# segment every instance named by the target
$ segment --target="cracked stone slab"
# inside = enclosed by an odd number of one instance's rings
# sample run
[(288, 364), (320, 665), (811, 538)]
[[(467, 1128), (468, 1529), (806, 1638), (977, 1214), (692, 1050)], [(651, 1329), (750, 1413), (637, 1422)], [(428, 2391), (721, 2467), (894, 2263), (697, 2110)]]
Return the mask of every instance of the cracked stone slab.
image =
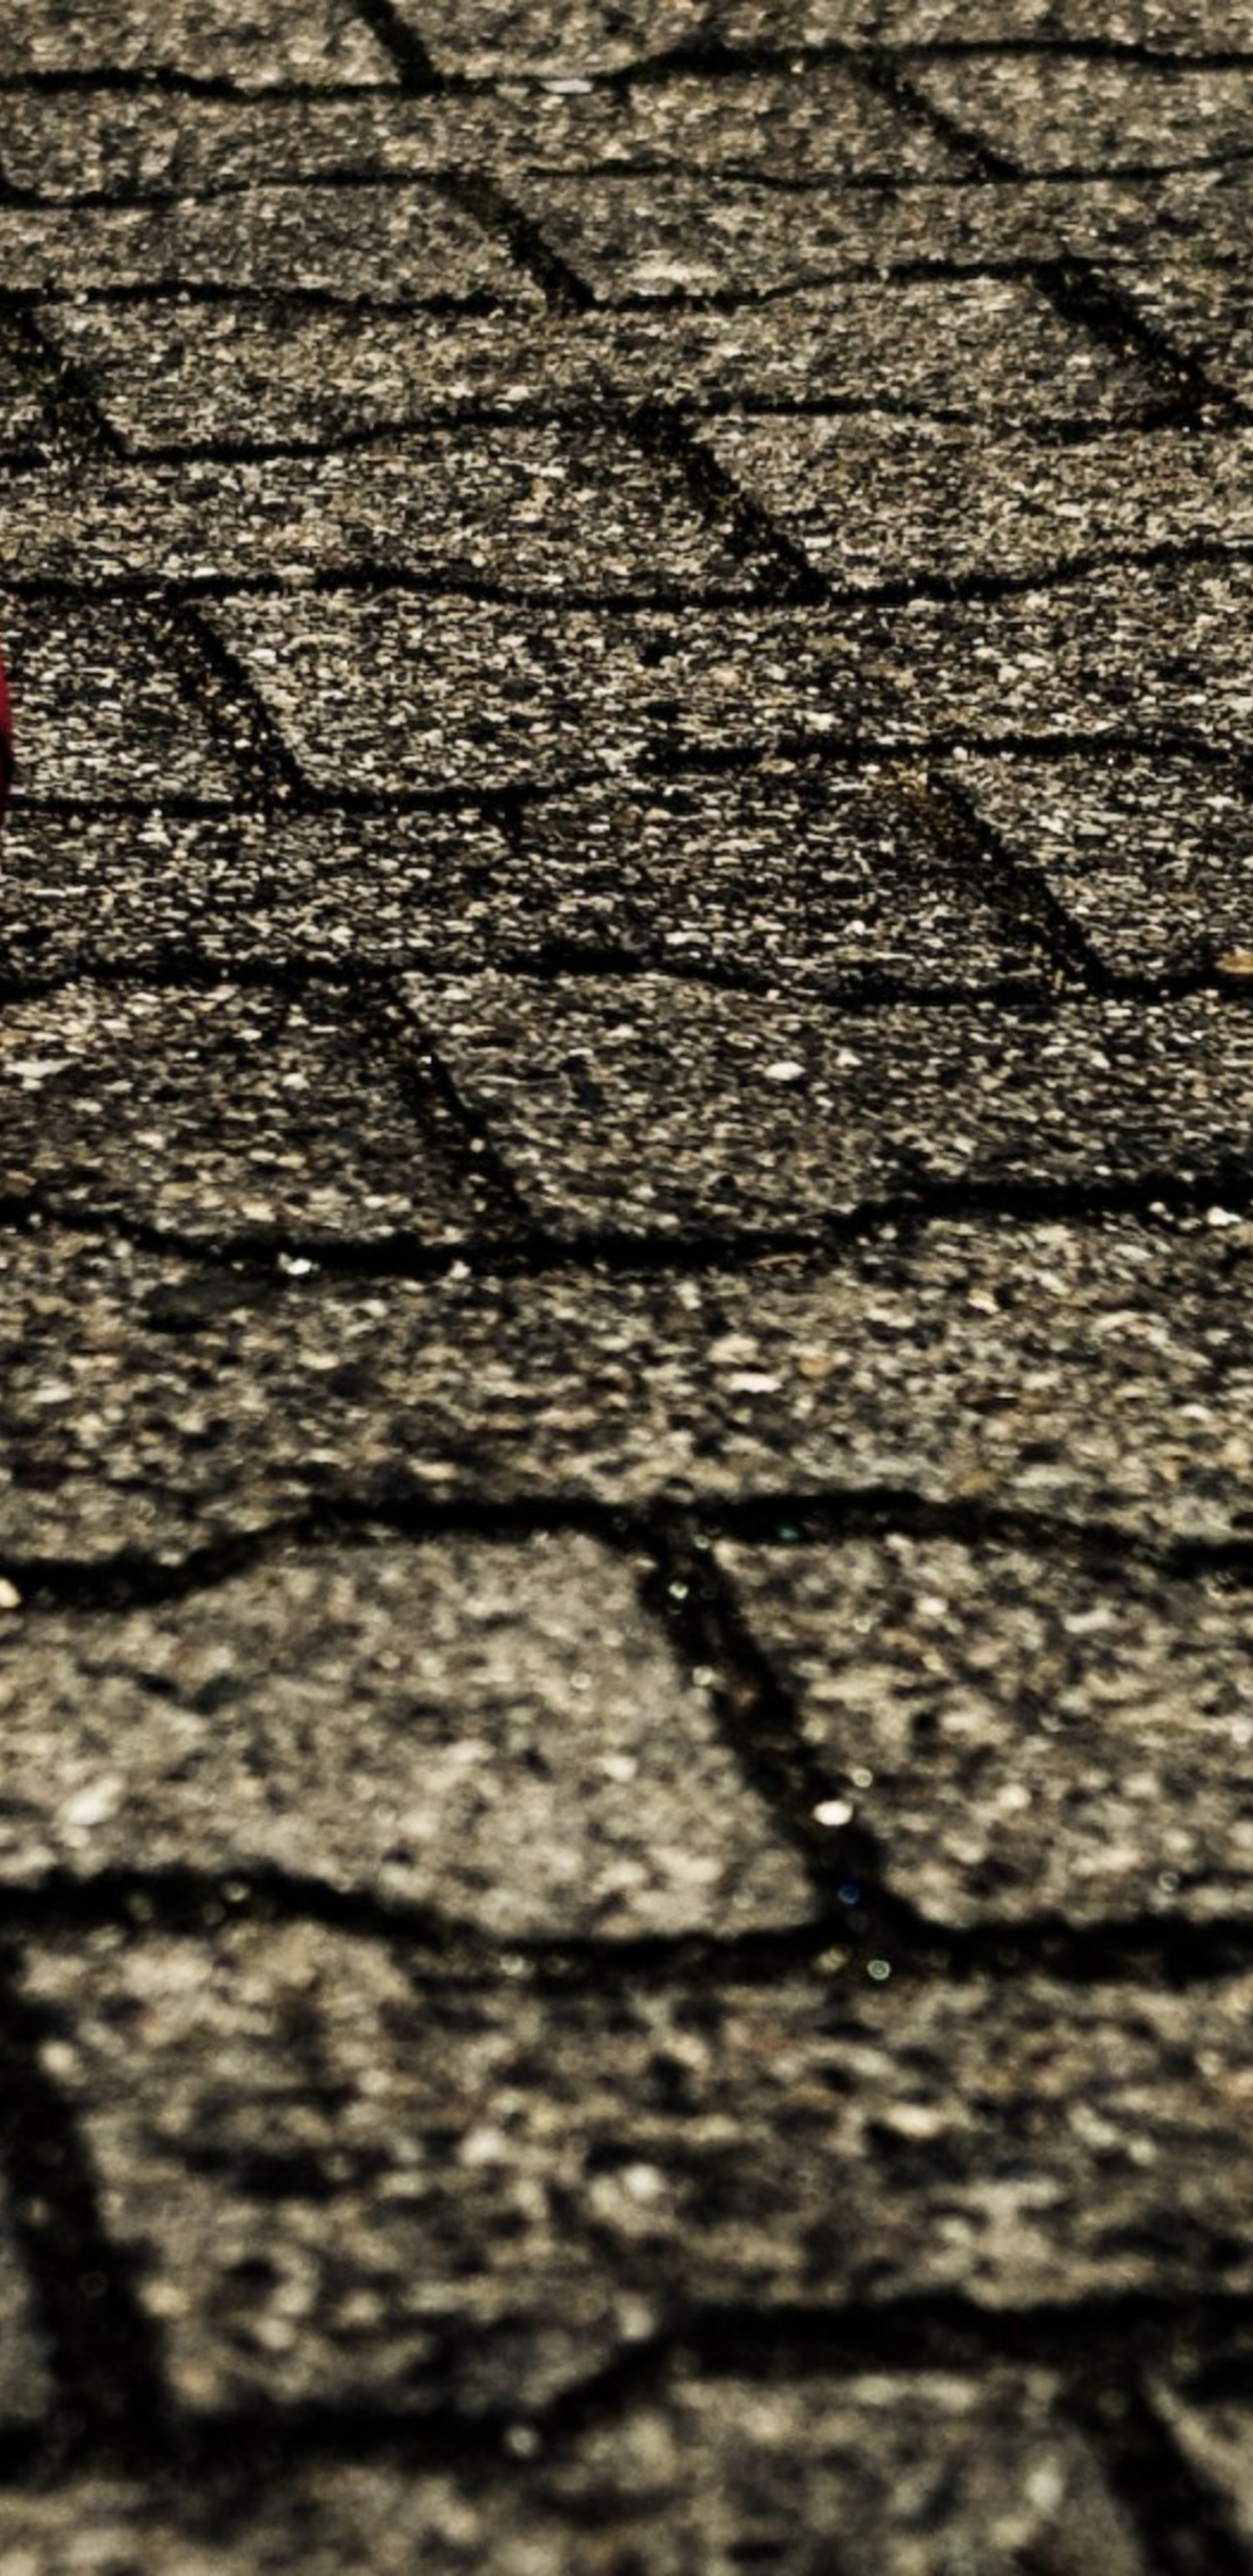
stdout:
[(1074, 256), (1131, 258), (1154, 229), (1154, 211), (1136, 190), (1102, 182), (1077, 183), (1063, 192), (1044, 183), (829, 188), (796, 193), (753, 184), (659, 174), (600, 178), (520, 176), (515, 193), (520, 205), (599, 302), (736, 293), (749, 297), (845, 276), (886, 275), (914, 263), (978, 269)]
[(74, 294), (158, 286), (221, 287), (263, 294), (315, 293), (342, 301), (400, 305), (481, 298), (522, 305), (539, 302), (539, 291), (498, 244), (429, 185), (397, 182), (394, 186), (360, 188), (263, 186), (198, 201), (191, 198), (157, 206), (95, 208), (87, 225), (75, 210), (0, 207), (0, 262), (9, 290)]
[(44, 2059), (82, 2122), (110, 2235), (132, 2264), (136, 2298), (159, 2329), (176, 2398), (191, 2410), (276, 2402), (526, 2409), (709, 2304), (757, 2310), (952, 2294), (992, 2313), (1128, 2296), (1248, 2295), (1253, 2174), (1247, 2115), (1252, 1987), (1244, 1976), (1183, 1993), (1113, 1983), (1066, 1987), (1039, 1978), (874, 1984), (857, 1965), (760, 1986), (716, 1974), (563, 1992), (516, 1974), (497, 1983), (413, 1982), (383, 1948), (305, 1923), (270, 1932), (228, 1925), (208, 1939), (107, 1934), (33, 1949), (25, 1987), (45, 2022)]
[(535, 943), (536, 872), (512, 853), (500, 827), (475, 810), (371, 816), (270, 817), (246, 811), (181, 815), (158, 807), (132, 815), (67, 820), (18, 803), (5, 823), (0, 921), (0, 969), (18, 979), (79, 975), (120, 966), (136, 977), (173, 961), (225, 975), (246, 965), (280, 975), (286, 965), (356, 968), (484, 963)]
[(97, 1562), (128, 1546), (170, 1557), (345, 1499), (508, 1501), (588, 1497), (615, 1505), (852, 1487), (1033, 1509), (1061, 1520), (1220, 1542), (1248, 1532), (1253, 1376), (1246, 1284), (1251, 1229), (1217, 1208), (1205, 1224), (932, 1222), (899, 1243), (892, 1228), (827, 1264), (732, 1263), (671, 1276), (569, 1267), (532, 1278), (471, 1276), (456, 1262), (442, 1278), (340, 1282), (159, 1257), (127, 1242), (47, 1233), (0, 1243), (0, 1329), (10, 1356), (0, 1394), (0, 1545), (11, 1560), (59, 1554)]
[(203, 992), (84, 984), (7, 1008), (0, 1024), (0, 1197), (38, 1205), (89, 1223), (119, 1222), (159, 1228), (181, 1242), (207, 1242), (254, 1233), (343, 1242), (386, 1240), (400, 1228), (432, 1242), (462, 1242), (483, 1219), (483, 1194), (459, 1171), (456, 1144), (406, 1091), (400, 1072), (340, 1004), (311, 990), (296, 998), (225, 985)]
[(814, 2547), (837, 2543), (846, 2576), (928, 2576), (945, 2564), (1051, 2561), (1076, 2576), (1145, 2576), (1136, 2542), (1092, 2452), (1066, 2417), (1050, 2372), (999, 2366), (976, 2380), (954, 2371), (807, 2373), (790, 2384), (686, 2366), (670, 2368), (645, 2397), (532, 2460), (407, 2468), (388, 2462), (312, 2462), (253, 2496), (223, 2523), (201, 2528), (194, 2499), (93, 2481), (50, 2497), (6, 2499), (6, 2536), (21, 2553), (22, 2576), (61, 2576), (71, 2540), (105, 2576), (124, 2565), (137, 2576), (234, 2576), (259, 2565), (279, 2576), (337, 2576), (350, 2564), (397, 2576), (419, 2565), (428, 2576), (580, 2576), (588, 2567), (588, 2534), (621, 2565), (647, 2565), (651, 2576), (732, 2576), (756, 2558), (786, 2576), (811, 2576)]
[(1227, 967), (1238, 983), (1253, 968), (1240, 962), (1253, 953), (1253, 812), (1241, 776), (1212, 762), (1154, 760), (1120, 755), (1053, 760), (966, 757), (954, 763), (950, 774), (962, 795), (1013, 856), (1039, 870), (1105, 966), (1116, 973), (1151, 977)]
[(1136, 172), (1253, 151), (1253, 83), (1249, 67), (1112, 60), (1052, 52), (922, 58), (905, 66), (911, 87), (969, 135), (1030, 173), (1063, 171)]
[(951, 817), (915, 771), (887, 767), (851, 774), (825, 767), (781, 764), (726, 778), (690, 778), (543, 799), (527, 807), (521, 821), (533, 937), (655, 964), (732, 970), (788, 989), (860, 994), (884, 982), (901, 991), (958, 993), (989, 986), (1040, 986), (1048, 967), (1025, 922), (944, 845)]
[(99, 583), (141, 576), (191, 583), (208, 575), (247, 580), (261, 563), (272, 581), (348, 571), (411, 572), (450, 582), (490, 581), (523, 591), (681, 591), (685, 586), (751, 589), (754, 573), (700, 513), (679, 466), (606, 427), (586, 432), (518, 425), (478, 431), (444, 430), (318, 460), (309, 458), (59, 470), (24, 478), (21, 515), (0, 545), (0, 576)]
[(1127, 433), (1064, 447), (952, 425), (861, 416), (841, 419), (775, 417), (707, 425), (701, 443), (831, 584), (854, 589), (909, 582), (1033, 576), (1091, 557), (1128, 560), (1187, 543), (1248, 544), (1253, 535), (1252, 442), (1246, 434), (1200, 439), (1160, 430), (1150, 439)]
[(17, 715), (17, 782), (25, 796), (81, 799), (105, 807), (139, 797), (184, 794), (210, 802), (229, 803), (238, 789), (237, 773), (219, 749), (205, 716), (181, 677), (161, 613), (126, 605), (68, 602), (16, 605), (8, 612), (6, 647)]
[(1253, 1823), (1253, 1594), (1213, 1576), (1186, 1581), (1004, 1547), (898, 1534), (769, 1548), (719, 1541), (716, 1554), (735, 1586), (749, 1629), (798, 1707), (801, 1729), (830, 1777), (833, 1804), (869, 1838), (875, 1873), (900, 1900), (946, 1926), (1052, 1917), (1070, 1924), (1156, 1915), (1205, 1922), (1247, 1912)]
[(359, 317), (244, 303), (46, 306), (40, 323), (68, 357), (90, 374), (94, 397), (129, 451), (301, 437), (318, 441), (489, 411), (659, 398), (705, 408), (753, 404), (880, 402), (958, 417), (1050, 422), (1127, 419), (1174, 388), (1134, 356), (1116, 356), (1062, 321), (1031, 284), (997, 277), (848, 283), (726, 312), (670, 308), (619, 314), (371, 315), (368, 365), (363, 365)]
[(660, 83), (512, 85), (449, 96), (222, 100), (103, 92), (17, 94), (6, 104), (5, 169), (10, 186), (47, 198), (176, 188), (183, 193), (284, 180), (390, 177), (489, 169), (505, 180), (515, 169), (588, 170), (636, 166), (723, 170), (785, 180), (949, 175), (967, 166), (923, 125), (908, 118), (841, 63), (715, 77), (678, 73)]
[(1081, 1182), (1089, 1187), (1167, 1172), (1178, 1181), (1239, 1170), (1253, 1151), (1253, 1015), (1206, 997), (1165, 1005), (1077, 1002), (1034, 1013), (993, 1005), (891, 1005), (855, 1015), (652, 977), (580, 977), (564, 984), (494, 974), (463, 981), (408, 979), (401, 989), (416, 1030), (450, 1071), (457, 1094), (484, 1122), (534, 1219), (555, 1231), (601, 1226), (648, 1232), (754, 1223), (802, 1224), (952, 1184), (1012, 1188)]
[(0, 1823), (0, 1876), (9, 1886), (136, 1867), (240, 1874), (256, 1869), (433, 1910), (490, 1938), (634, 1938), (796, 1926), (813, 1911), (802, 1871), (718, 1738), (703, 1687), (689, 1680), (640, 1603), (638, 1570), (592, 1539), (569, 1532), (507, 1544), (471, 1540), (281, 1554), (204, 1592), (121, 1615), (8, 1617), (0, 1628), (0, 1695), (10, 1767), (9, 1805)]

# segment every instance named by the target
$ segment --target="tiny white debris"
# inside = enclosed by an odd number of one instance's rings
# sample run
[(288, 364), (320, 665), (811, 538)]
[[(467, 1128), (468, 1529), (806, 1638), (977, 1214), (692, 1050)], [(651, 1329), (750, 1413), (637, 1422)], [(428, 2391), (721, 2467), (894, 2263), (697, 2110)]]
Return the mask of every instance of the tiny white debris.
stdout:
[(852, 1821), (855, 1810), (850, 1802), (840, 1797), (820, 1801), (812, 1810), (815, 1821), (826, 1828), (838, 1828)]
[(791, 1083), (804, 1079), (806, 1068), (801, 1062), (793, 1059), (782, 1059), (763, 1068), (764, 1078), (780, 1084)]

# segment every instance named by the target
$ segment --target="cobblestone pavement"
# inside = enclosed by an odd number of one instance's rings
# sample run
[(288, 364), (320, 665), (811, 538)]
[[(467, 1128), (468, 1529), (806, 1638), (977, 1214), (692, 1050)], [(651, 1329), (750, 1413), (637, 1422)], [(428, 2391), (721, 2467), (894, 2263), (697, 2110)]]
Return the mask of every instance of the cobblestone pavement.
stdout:
[(21, 768), (0, 881), (0, 1702), (0, 2576), (1233, 2576), (1253, 2568), (1253, 1730), (1253, 14), (1237, 0), (101, 0), (9, 0), (0, 88), (1, 623), (12, 658)]

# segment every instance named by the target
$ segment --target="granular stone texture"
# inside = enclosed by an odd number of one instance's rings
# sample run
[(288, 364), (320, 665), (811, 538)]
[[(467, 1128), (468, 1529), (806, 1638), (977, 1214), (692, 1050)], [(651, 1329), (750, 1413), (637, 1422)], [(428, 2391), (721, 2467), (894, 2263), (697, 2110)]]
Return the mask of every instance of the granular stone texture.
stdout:
[(689, 777), (538, 800), (526, 809), (521, 825), (534, 937), (575, 943), (591, 957), (608, 953), (689, 970), (723, 969), (783, 988), (857, 994), (885, 986), (901, 992), (953, 992), (1042, 983), (1048, 967), (1038, 934), (994, 880), (951, 848), (953, 813), (916, 770), (883, 766), (850, 775), (817, 763), (778, 762), (728, 778)]
[(207, 575), (247, 580), (261, 558), (271, 577), (289, 580), (346, 570), (420, 574), (456, 585), (483, 581), (542, 594), (582, 587), (594, 593), (752, 587), (752, 573), (704, 523), (676, 466), (647, 458), (622, 434), (581, 435), (540, 427), (505, 427), (476, 433), (445, 431), (327, 460), (114, 469), (85, 485), (80, 469), (26, 480), (21, 524), (0, 551), (0, 566), (24, 579), (72, 579), (88, 585), (135, 577), (194, 583)]
[(159, 207), (110, 207), (95, 211), (87, 228), (72, 211), (0, 207), (0, 262), (10, 289), (100, 292), (148, 287), (245, 288), (261, 293), (313, 292), (353, 303), (362, 298), (396, 304), (488, 297), (517, 303), (538, 300), (538, 291), (479, 227), (429, 187), (398, 185), (387, 190), (258, 188), (213, 199), (174, 200)]
[(228, 814), (143, 808), (133, 814), (69, 819), (25, 806), (5, 828), (0, 970), (20, 978), (44, 978), (123, 968), (135, 975), (176, 964), (223, 974), (247, 965), (275, 976), (291, 965), (342, 968), (347, 960), (368, 970), (408, 963), (463, 967), (526, 947), (543, 934), (534, 871), (514, 857), (499, 825), (476, 810), (276, 818), (238, 806)]
[(28, 604), (7, 622), (6, 649), (19, 716), (20, 777), (25, 791), (37, 797), (79, 801), (105, 807), (139, 798), (183, 794), (228, 805), (239, 786), (238, 775), (178, 668), (179, 638), (170, 635), (161, 616), (110, 603), (70, 604)]
[(783, 181), (945, 176), (966, 166), (929, 128), (909, 119), (842, 63), (709, 76), (679, 71), (663, 82), (520, 84), (416, 98), (393, 92), (375, 96), (206, 100), (145, 93), (19, 92), (6, 125), (5, 166), (11, 184), (44, 198), (73, 198), (103, 185), (149, 193), (337, 178), (350, 171), (356, 179), (489, 169), (505, 180), (518, 170), (705, 169)]
[(1021, 2576), (1251, 2576), (1253, 1941), (1253, 1062), (1252, 24), (1247, 0), (672, 0), (18, 0), (0, 67), (0, 616), (16, 760), (0, 882), (0, 2576)]
[(108, 1867), (272, 1872), (420, 1906), (493, 1936), (612, 1937), (758, 1929), (803, 1921), (810, 1909), (802, 1874), (713, 1732), (705, 1691), (687, 1681), (641, 1607), (635, 1570), (592, 1540), (570, 1533), (511, 1545), (468, 1541), (281, 1554), (210, 1590), (124, 1615), (8, 1617), (0, 1628), (0, 1683), (8, 1790), (0, 1831), (0, 1881), (25, 1885), (58, 1868), (83, 1879)]
[(506, 309), (487, 315), (372, 315), (366, 360), (357, 316), (263, 303), (214, 303), (50, 305), (44, 326), (68, 358), (90, 367), (95, 393), (114, 431), (132, 451), (343, 436), (482, 412), (552, 411), (564, 404), (646, 400), (660, 384), (667, 399), (716, 410), (738, 405), (882, 403), (962, 417), (1063, 422), (1131, 417), (1164, 398), (1169, 381), (1135, 351), (1112, 352), (1064, 324), (1036, 289), (1017, 280), (975, 277), (844, 284), (730, 312), (676, 307), (555, 317)]
[(1051, 49), (1037, 54), (950, 56), (909, 62), (910, 86), (965, 133), (1029, 173), (1141, 171), (1246, 154), (1253, 148), (1253, 91), (1248, 68), (1098, 58)]
[(242, 15), (230, 0), (170, 0), (158, 13), (139, 0), (97, 0), (88, 14), (65, 10), (54, 0), (22, 0), (6, 45), (5, 79), (11, 82), (33, 75), (136, 74), (152, 78), (171, 73), (227, 82), (246, 91), (297, 82), (312, 84), (380, 83), (392, 77), (388, 56), (347, 0), (258, 0)]
[(730, 1978), (631, 1980), (602, 1995), (577, 1987), (410, 1979), (384, 1948), (301, 1924), (268, 1933), (224, 1927), (214, 1939), (88, 1937), (34, 1950), (26, 1983), (46, 2033), (42, 2058), (82, 2120), (111, 2232), (126, 2248), (180, 2399), (195, 2409), (250, 2399), (527, 2410), (705, 2304), (830, 2308), (853, 2297), (875, 2308), (929, 2290), (993, 2312), (1204, 2285), (1247, 2296), (1251, 2272), (1250, 1989), (1246, 1976), (1219, 1981), (1197, 1998), (1107, 1984), (1066, 1989), (1045, 1978), (877, 1984), (855, 1969), (786, 1975), (768, 1988)]
[(1214, 1222), (1181, 1229), (1112, 1218), (1093, 1225), (986, 1220), (914, 1226), (903, 1243), (892, 1228), (829, 1263), (711, 1264), (692, 1275), (559, 1266), (545, 1276), (482, 1278), (454, 1260), (443, 1277), (349, 1282), (156, 1256), (129, 1244), (63, 1234), (11, 1239), (0, 1254), (0, 1329), (12, 1354), (1, 1393), (0, 1548), (108, 1559), (127, 1546), (171, 1553), (343, 1497), (494, 1503), (589, 1498), (620, 1507), (849, 1485), (969, 1504), (986, 1502), (1221, 1543), (1247, 1534), (1253, 1379), (1246, 1284), (1251, 1229), (1215, 1205)]
[(656, 2570), (656, 2576), (733, 2576), (756, 2559), (788, 2576), (810, 2576), (815, 2546), (837, 2545), (848, 2576), (933, 2576), (937, 2545), (956, 2561), (971, 2544), (995, 2552), (1063, 2551), (1054, 2562), (1079, 2576), (1144, 2576), (1145, 2560), (1091, 2450), (1064, 2416), (1048, 2373), (1003, 2368), (981, 2383), (953, 2372), (806, 2376), (787, 2390), (768, 2379), (672, 2371), (652, 2395), (594, 2430), (520, 2464), (509, 2481), (489, 2457), (467, 2467), (340, 2464), (300, 2469), (264, 2504), (253, 2502), (211, 2528), (186, 2494), (154, 2497), (103, 2482), (72, 2489), (64, 2499), (15, 2500), (4, 2524), (25, 2576), (58, 2576), (74, 2546), (93, 2576), (238, 2576), (257, 2565), (282, 2576), (336, 2576), (350, 2564), (390, 2576), (478, 2576), (486, 2564), (506, 2576), (579, 2576), (594, 2563)]
[(812, 566), (837, 588), (1031, 576), (1083, 559), (1117, 557), (1124, 563), (1156, 551), (1203, 542), (1247, 545), (1253, 536), (1250, 461), (1253, 449), (1246, 438), (1112, 437), (1080, 446), (1051, 446), (949, 426), (860, 417), (853, 419), (766, 419), (722, 424), (704, 432), (704, 441), (730, 476), (800, 545)]
[(1066, 757), (1053, 761), (965, 758), (950, 773), (958, 790), (1006, 849), (1040, 871), (1107, 969), (1126, 976), (1152, 977), (1227, 966), (1239, 978), (1239, 959), (1253, 948), (1253, 811), (1240, 773), (1209, 763), (1109, 756), (1102, 758)]
[(600, 303), (626, 297), (665, 298), (723, 293), (751, 296), (845, 276), (886, 276), (914, 265), (981, 270), (1069, 257), (1132, 258), (1154, 227), (1155, 209), (1133, 190), (1104, 182), (1079, 183), (1065, 193), (1039, 183), (1008, 187), (923, 184), (898, 190), (850, 187), (791, 193), (757, 184), (660, 175), (589, 180), (529, 176), (515, 189), (519, 202)]
[(584, 979), (564, 988), (502, 975), (458, 983), (412, 980), (404, 988), (409, 1010), (451, 1071), (459, 1093), (492, 1128), (528, 1208), (543, 1222), (656, 1227), (814, 1218), (964, 1180), (983, 1186), (1105, 1180), (1171, 1169), (1182, 1180), (1243, 1164), (1253, 1146), (1253, 1018), (1205, 999), (1169, 1005), (1067, 1003), (1051, 1013), (895, 1004), (858, 1016), (695, 988), (670, 978)]
[(870, 1839), (892, 1893), (947, 1925), (1051, 1915), (1068, 1922), (1182, 1914), (1194, 1921), (1241, 1915), (1247, 1907), (1253, 1826), (1253, 1592), (1215, 1577), (1172, 1581), (1017, 1549), (893, 1535), (780, 1548), (721, 1541), (717, 1550), (755, 1640), (798, 1705), (801, 1727), (830, 1781), (831, 1805)]
[(7, 1011), (0, 1026), (0, 1196), (52, 1206), (60, 1213), (156, 1226), (182, 1241), (287, 1231), (308, 1239), (378, 1239), (403, 1226), (435, 1241), (461, 1240), (479, 1214), (474, 1191), (451, 1172), (446, 1138), (422, 1118), (400, 1075), (334, 999), (311, 991), (296, 999), (226, 986), (186, 994), (82, 985)]

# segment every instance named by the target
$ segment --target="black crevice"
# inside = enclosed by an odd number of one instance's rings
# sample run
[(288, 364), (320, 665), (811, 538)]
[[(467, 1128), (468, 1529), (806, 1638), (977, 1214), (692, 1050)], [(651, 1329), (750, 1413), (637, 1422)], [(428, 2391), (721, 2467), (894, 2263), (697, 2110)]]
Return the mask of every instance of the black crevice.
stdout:
[(58, 2447), (74, 2461), (106, 2456), (128, 2467), (148, 2464), (165, 2446), (167, 2410), (155, 2339), (136, 2295), (131, 2263), (104, 2226), (93, 2167), (85, 2141), (44, 2053), (49, 2025), (22, 1991), (19, 1963), (6, 1940), (0, 1953), (0, 2158), (8, 2183), (16, 2239), (32, 2288), (55, 2374)]
[(473, 219), (490, 236), (502, 242), (521, 271), (538, 287), (549, 310), (570, 316), (589, 311), (595, 300), (591, 290), (571, 265), (547, 241), (540, 226), (515, 205), (497, 181), (482, 171), (460, 176), (443, 175), (434, 183), (449, 202)]

